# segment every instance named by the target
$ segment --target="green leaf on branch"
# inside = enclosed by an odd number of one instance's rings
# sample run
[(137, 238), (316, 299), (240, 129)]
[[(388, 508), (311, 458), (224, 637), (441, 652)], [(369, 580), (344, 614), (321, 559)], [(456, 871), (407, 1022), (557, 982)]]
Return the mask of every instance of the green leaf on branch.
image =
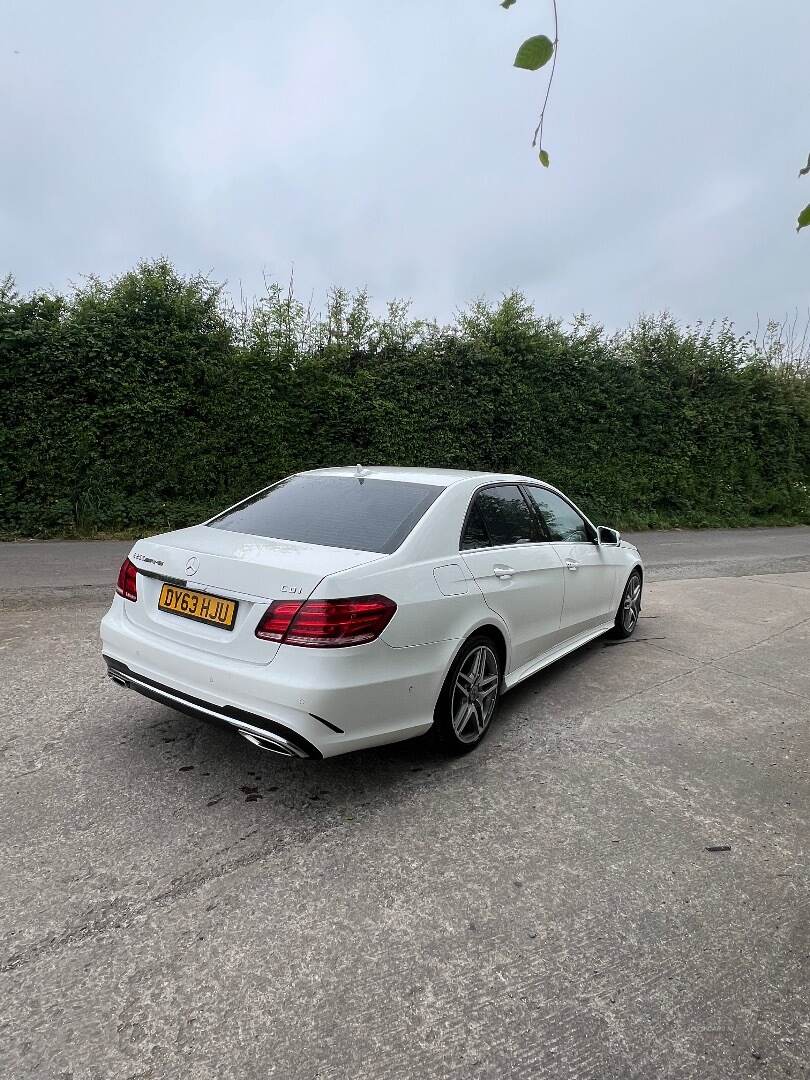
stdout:
[(507, 10), (516, 3), (516, 0), (502, 0), (501, 7)]
[(806, 166), (799, 170), (799, 177), (810, 174), (810, 156), (809, 154)]
[(797, 232), (801, 230), (801, 229), (810, 225), (810, 204), (799, 214), (797, 228)]
[(545, 35), (539, 35), (530, 38), (523, 42), (518, 51), (514, 63), (515, 67), (526, 70), (535, 71), (544, 66), (552, 57), (554, 50), (554, 43)]
[(549, 155), (547, 151), (543, 149), (539, 150), (539, 160), (542, 165), (546, 168), (548, 168), (550, 164), (550, 159)]

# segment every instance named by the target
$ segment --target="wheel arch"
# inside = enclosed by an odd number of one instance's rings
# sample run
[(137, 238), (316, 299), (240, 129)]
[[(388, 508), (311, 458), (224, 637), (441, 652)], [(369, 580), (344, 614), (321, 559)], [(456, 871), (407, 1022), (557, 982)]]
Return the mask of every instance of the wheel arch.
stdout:
[(641, 580), (642, 590), (642, 596), (645, 579), (645, 574), (643, 564), (638, 560), (631, 569), (627, 577), (627, 581), (633, 572), (638, 572)]
[(465, 643), (471, 637), (477, 635), (485, 635), (491, 639), (496, 648), (502, 669), (501, 672), (502, 681), (505, 677), (508, 654), (508, 647), (505, 635), (501, 629), (493, 622), (487, 622), (477, 629), (465, 639)]
[(626, 567), (626, 572), (623, 576), (617, 575), (612, 605), (613, 616), (617, 616), (627, 584), (631, 575), (637, 570), (641, 577), (642, 591), (644, 584), (644, 569), (640, 560), (636, 559), (632, 564)]
[(633, 573), (637, 571), (641, 578), (642, 587), (643, 587), (645, 577), (643, 565), (640, 560), (636, 560), (633, 564), (628, 567), (626, 574), (619, 582), (617, 603), (620, 603), (629, 579)]
[(510, 653), (508, 640), (505, 630), (493, 619), (486, 619), (470, 630), (464, 637), (460, 639), (444, 671), (440, 685), (439, 698), (444, 688), (449, 674), (460, 654), (470, 640), (475, 636), (482, 635), (489, 637), (495, 646), (502, 669), (502, 685), (505, 680)]

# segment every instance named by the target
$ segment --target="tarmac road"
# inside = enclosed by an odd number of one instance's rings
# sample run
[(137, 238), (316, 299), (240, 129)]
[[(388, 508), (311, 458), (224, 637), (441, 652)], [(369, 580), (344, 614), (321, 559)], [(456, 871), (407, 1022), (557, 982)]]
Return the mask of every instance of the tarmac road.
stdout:
[(467, 757), (447, 761), (420, 740), (319, 763), (283, 760), (111, 684), (103, 674), (96, 631), (126, 544), (0, 544), (0, 910), (0, 1077), (62, 1080), (451, 1078), (803, 1077), (810, 1066), (810, 529), (770, 530), (642, 534), (638, 539), (650, 569), (638, 635), (628, 643), (596, 642), (508, 694), (487, 742)]

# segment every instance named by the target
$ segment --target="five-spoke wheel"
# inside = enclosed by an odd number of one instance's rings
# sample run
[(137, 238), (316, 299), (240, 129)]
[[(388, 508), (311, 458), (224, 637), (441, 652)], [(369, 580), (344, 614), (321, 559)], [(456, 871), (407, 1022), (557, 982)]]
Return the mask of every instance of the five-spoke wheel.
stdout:
[(457, 752), (465, 752), (479, 743), (489, 728), (496, 711), (500, 695), (502, 674), (500, 658), (493, 641), (482, 635), (475, 635), (464, 646), (451, 668), (438, 701), (434, 717), (434, 733), (446, 747)]
[(634, 570), (631, 574), (625, 587), (614, 624), (614, 636), (626, 638), (632, 635), (636, 628), (641, 608), (642, 588), (642, 579), (639, 570)]
[(452, 699), (452, 724), (457, 737), (463, 743), (477, 741), (484, 732), (490, 721), (496, 704), (500, 677), (497, 657), (489, 644), (482, 644), (467, 653), (463, 664), (456, 676)]

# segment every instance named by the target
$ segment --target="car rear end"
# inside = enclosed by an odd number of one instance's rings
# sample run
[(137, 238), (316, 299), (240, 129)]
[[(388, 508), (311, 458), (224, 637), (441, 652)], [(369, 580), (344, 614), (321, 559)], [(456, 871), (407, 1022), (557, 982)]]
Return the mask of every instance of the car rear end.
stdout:
[[(302, 474), (262, 492), (208, 523), (137, 542), (122, 567), (115, 598), (101, 625), (103, 652), (111, 679), (140, 693), (205, 720), (229, 725), (254, 744), (284, 755), (319, 758), (420, 733), (430, 724), (435, 677), (428, 669), (437, 661), (420, 650), (393, 648), (383, 638), (397, 611), (396, 597), (362, 590), (365, 569), (383, 567), (442, 492), (442, 486), (346, 480)], [(335, 580), (348, 573), (354, 583), (348, 595), (335, 597)]]

